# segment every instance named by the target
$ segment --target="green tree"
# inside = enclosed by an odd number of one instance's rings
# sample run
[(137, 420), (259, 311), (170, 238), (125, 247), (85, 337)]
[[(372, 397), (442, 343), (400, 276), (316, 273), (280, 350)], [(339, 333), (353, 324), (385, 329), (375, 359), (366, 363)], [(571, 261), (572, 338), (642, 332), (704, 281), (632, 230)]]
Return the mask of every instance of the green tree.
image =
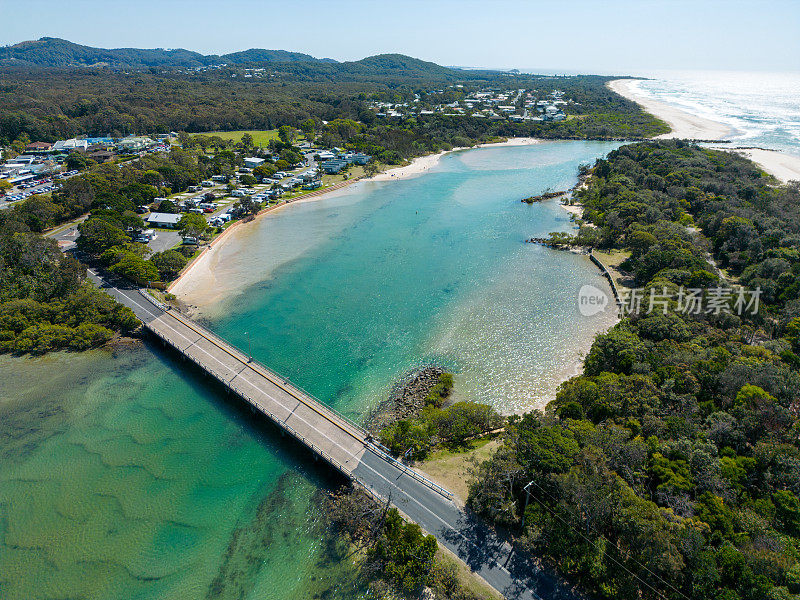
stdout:
[(424, 535), (418, 524), (405, 524), (396, 509), (392, 509), (387, 512), (384, 533), (370, 553), (373, 560), (378, 560), (383, 566), (382, 570), (383, 576), (387, 579), (403, 594), (418, 594), (423, 586), (429, 584), (437, 546), (436, 539), (431, 535)]
[(160, 202), (157, 208), (157, 212), (168, 213), (177, 213), (178, 209), (175, 203), (169, 199), (165, 199)]
[(258, 206), (254, 202), (251, 195), (244, 195), (237, 203), (237, 207), (242, 211), (244, 215), (254, 214), (258, 210)]
[(161, 277), (161, 281), (168, 281), (174, 279), (187, 263), (187, 258), (180, 253), (174, 250), (168, 250), (164, 252), (154, 254), (150, 259), (157, 268)]
[(219, 136), (215, 135), (210, 137), (210, 145), (215, 149), (216, 153), (225, 148), (225, 141)]
[(120, 187), (120, 193), (130, 200), (134, 205), (139, 206), (151, 203), (158, 194), (158, 190), (155, 186), (137, 182)]
[(148, 282), (155, 282), (160, 281), (157, 267), (151, 262), (134, 253), (130, 252), (124, 254), (118, 262), (109, 269), (117, 274), (140, 284), (145, 284)]
[(271, 178), (278, 169), (274, 165), (267, 163), (263, 163), (257, 167), (253, 170), (253, 174), (256, 178), (260, 180), (266, 178)]
[(530, 473), (564, 473), (571, 467), (573, 460), (578, 453), (580, 448), (570, 431), (554, 426), (544, 426), (533, 429), (521, 426), (518, 444), (518, 452), (520, 459), (527, 467)]
[(278, 128), (278, 135), (281, 141), (285, 144), (292, 144), (296, 138), (296, 134), (295, 130), (291, 127), (287, 125), (284, 125)]
[(155, 187), (159, 187), (163, 184), (164, 180), (162, 174), (155, 170), (151, 169), (146, 171), (142, 175), (142, 183)]
[(241, 142), (242, 146), (246, 149), (249, 149), (253, 147), (253, 136), (249, 133), (244, 133), (241, 138)]
[(178, 131), (178, 141), (183, 149), (189, 149), (194, 145), (192, 136), (187, 133), (188, 132), (182, 131)]
[(93, 164), (97, 164), (89, 159), (88, 159), (81, 153), (77, 151), (71, 151), (68, 155), (65, 163), (68, 170), (75, 170), (82, 171), (84, 170)]
[(280, 152), (280, 159), (283, 160), (292, 165), (302, 163), (304, 158), (298, 153), (293, 150), (289, 149), (285, 149)]
[(367, 177), (373, 177), (379, 172), (380, 168), (378, 161), (373, 158), (371, 158), (364, 167), (364, 172)]
[(20, 154), (24, 152), (26, 148), (31, 142), (31, 140), (29, 136), (26, 132), (22, 132), (10, 145), (12, 149), (16, 152)]
[(203, 152), (206, 152), (211, 145), (211, 141), (209, 137), (205, 135), (196, 135), (192, 137), (194, 143), (202, 148)]
[(102, 219), (95, 218), (91, 218), (77, 226), (80, 234), (77, 240), (77, 244), (80, 249), (95, 254), (99, 254), (112, 247), (122, 245), (129, 241), (128, 235), (121, 229)]
[(208, 223), (203, 215), (195, 213), (187, 213), (183, 215), (178, 223), (178, 227), (182, 236), (188, 237), (198, 237), (208, 228)]
[(248, 186), (254, 186), (257, 182), (256, 178), (252, 175), (248, 173), (240, 175), (240, 180), (243, 185)]
[(313, 118), (308, 118), (300, 123), (300, 128), (303, 132), (305, 136), (308, 141), (313, 141), (316, 127), (316, 123)]

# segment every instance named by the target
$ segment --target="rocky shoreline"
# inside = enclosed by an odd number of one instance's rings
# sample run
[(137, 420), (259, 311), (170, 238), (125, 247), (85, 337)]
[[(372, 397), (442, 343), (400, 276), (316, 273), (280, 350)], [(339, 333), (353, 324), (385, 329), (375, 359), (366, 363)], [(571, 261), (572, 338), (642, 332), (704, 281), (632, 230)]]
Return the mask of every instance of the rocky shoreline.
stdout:
[(564, 191), (546, 192), (540, 195), (532, 196), (522, 199), (521, 202), (531, 204), (555, 198), (569, 194), (572, 190), (562, 190)]
[(365, 427), (369, 432), (376, 434), (389, 425), (399, 420), (417, 416), (425, 406), (425, 400), (433, 388), (440, 382), (440, 376), (446, 372), (441, 367), (428, 365), (410, 373), (394, 386), (390, 393), (389, 398), (383, 401), (372, 411), (368, 414), (365, 423)]

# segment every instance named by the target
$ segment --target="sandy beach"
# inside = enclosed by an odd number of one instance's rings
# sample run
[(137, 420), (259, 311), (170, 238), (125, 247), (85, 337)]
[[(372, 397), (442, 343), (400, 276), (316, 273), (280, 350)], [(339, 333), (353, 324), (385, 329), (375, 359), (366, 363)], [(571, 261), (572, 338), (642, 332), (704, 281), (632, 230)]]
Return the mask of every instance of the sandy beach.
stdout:
[[(643, 109), (668, 123), (673, 131), (657, 137), (662, 139), (674, 138), (707, 140), (720, 140), (732, 135), (734, 131), (727, 125), (693, 115), (669, 104), (646, 97), (637, 91), (635, 83), (638, 80), (622, 79), (607, 83), (610, 89), (640, 105)], [(764, 170), (782, 182), (800, 179), (800, 157), (773, 150), (761, 149), (741, 149), (725, 146), (720, 146), (715, 149), (738, 152), (761, 166)]]
[(418, 176), (437, 164), (442, 157), (446, 154), (474, 148), (531, 145), (540, 142), (537, 138), (512, 138), (502, 142), (482, 144), (472, 147), (458, 147), (448, 151), (445, 151), (416, 158), (410, 164), (390, 169), (378, 174), (373, 177), (365, 180), (378, 181), (386, 181), (409, 178), (414, 176)]
[(608, 87), (613, 91), (638, 104), (646, 111), (667, 123), (672, 128), (671, 132), (657, 136), (657, 139), (669, 139), (673, 138), (707, 140), (721, 140), (732, 134), (733, 130), (724, 124), (690, 114), (669, 104), (644, 96), (636, 90), (636, 79), (622, 79), (609, 82)]
[[(406, 165), (393, 168), (380, 173), (370, 178), (346, 181), (334, 187), (303, 196), (289, 203), (277, 205), (263, 210), (257, 215), (256, 219), (247, 223), (236, 222), (204, 249), (202, 253), (187, 266), (179, 278), (168, 287), (167, 291), (175, 295), (191, 309), (209, 305), (229, 294), (230, 290), (220, 288), (214, 273), (219, 268), (222, 251), (231, 241), (248, 235), (256, 222), (265, 215), (281, 209), (291, 204), (310, 202), (320, 200), (358, 181), (388, 181), (405, 179), (421, 175), (436, 165), (445, 154), (470, 149), (464, 147), (418, 157)], [(535, 138), (512, 138), (502, 142), (480, 145), (475, 147), (519, 146), (536, 144), (540, 141)]]
[(574, 215), (576, 219), (581, 219), (583, 216), (583, 206), (578, 204), (567, 204), (561, 203), (560, 206), (566, 211), (572, 215)]

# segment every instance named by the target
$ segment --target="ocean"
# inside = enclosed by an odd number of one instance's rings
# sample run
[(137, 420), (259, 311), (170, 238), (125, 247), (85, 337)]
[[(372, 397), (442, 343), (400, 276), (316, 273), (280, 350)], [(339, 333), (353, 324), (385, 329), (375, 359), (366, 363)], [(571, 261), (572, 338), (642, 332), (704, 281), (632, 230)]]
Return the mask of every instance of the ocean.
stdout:
[(762, 72), (714, 71), (667, 71), (650, 74), (638, 74), (651, 78), (637, 82), (635, 87), (644, 95), (676, 106), (692, 114), (727, 124), (734, 130), (730, 138), (734, 147), (758, 147), (783, 151), (800, 156), (800, 73), (794, 72), (776, 73)]
[[(578, 166), (606, 154), (619, 144), (596, 142), (549, 142), (526, 147), (485, 148), (449, 154), (422, 176), (396, 181), (360, 183), (330, 198), (289, 206), (247, 226), (249, 234), (226, 246), (218, 284), (238, 283), (228, 297), (201, 312), (208, 326), (338, 409), (357, 419), (386, 394), (400, 375), (421, 364), (436, 362), (454, 371), (457, 398), (488, 402), (507, 413), (541, 405), (552, 397), (559, 380), (573, 373), (596, 333), (612, 324), (611, 316), (579, 317), (576, 296), (583, 283), (606, 286), (597, 269), (584, 257), (524, 243), (523, 239), (574, 226), (557, 202), (523, 205), (520, 198), (574, 185)], [(0, 596), (5, 600), (73, 598), (108, 600), (359, 598), (365, 593), (354, 577), (352, 564), (323, 532), (319, 497), (340, 480), (269, 424), (255, 418), (203, 376), (152, 342), (82, 353), (61, 353), (41, 358), (0, 357), (0, 370), (15, 376), (0, 378)]]

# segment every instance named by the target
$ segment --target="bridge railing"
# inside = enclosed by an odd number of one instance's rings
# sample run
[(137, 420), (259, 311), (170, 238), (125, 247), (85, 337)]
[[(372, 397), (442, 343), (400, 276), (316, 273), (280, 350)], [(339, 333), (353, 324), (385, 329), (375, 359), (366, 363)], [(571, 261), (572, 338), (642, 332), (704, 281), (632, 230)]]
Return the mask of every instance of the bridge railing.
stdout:
[(375, 444), (370, 444), (369, 449), (380, 457), (404, 472), (416, 480), (433, 489), (449, 500), (453, 500), (453, 495), (451, 492), (422, 475), (415, 470), (409, 467), (399, 460), (378, 448)]
[[(325, 450), (318, 446), (301, 434), (285, 421), (278, 418), (273, 412), (257, 403), (255, 399), (236, 388), (231, 383), (226, 377), (207, 366), (202, 366), (203, 370), (222, 384), (229, 390), (246, 401), (253, 408), (264, 414), (277, 425), (308, 447), (314, 452), (330, 463), (341, 472), (347, 476), (352, 478), (352, 473), (345, 466), (328, 454)], [(170, 340), (157, 331), (151, 330), (155, 335), (170, 345), (188, 359), (196, 362), (189, 353), (171, 344)]]
[[(244, 352), (234, 344), (228, 341), (223, 339), (213, 332), (201, 326), (205, 335), (221, 346), (226, 346), (249, 359), (249, 364), (254, 364), (264, 371), (272, 377), (281, 381), (284, 386), (289, 387), (298, 393), (306, 396), (328, 410), (336, 416), (346, 422), (362, 435), (366, 436), (366, 431), (358, 424), (348, 417), (343, 414), (327, 403), (323, 401), (271, 368), (256, 360), (249, 354)], [(159, 301), (145, 290), (140, 289), (140, 293), (158, 308), (163, 311), (166, 312), (171, 309)], [(194, 327), (199, 324), (193, 323)]]
[[(255, 364), (273, 377), (282, 381), (284, 386), (290, 387), (299, 393), (303, 394), (349, 424), (364, 436), (364, 443), (368, 449), (412, 478), (437, 492), (449, 500), (453, 500), (453, 493), (432, 481), (383, 450), (376, 444), (366, 439), (366, 433), (363, 428), (328, 405), (259, 362), (251, 359), (248, 364)], [(336, 468), (352, 479), (352, 473), (325, 452), (297, 432), (287, 423), (278, 419), (274, 414), (258, 405), (252, 398), (232, 387), (229, 381), (209, 367), (201, 365), (204, 370), (260, 411), (303, 443), (308, 446)], [(205, 335), (221, 346), (227, 346), (236, 351), (243, 356), (250, 357), (234, 345), (224, 340), (206, 328), (202, 328)], [(150, 328), (152, 332), (192, 361), (196, 362), (189, 354), (174, 345), (162, 334)], [(160, 309), (166, 312), (167, 308), (143, 289), (139, 292)]]

